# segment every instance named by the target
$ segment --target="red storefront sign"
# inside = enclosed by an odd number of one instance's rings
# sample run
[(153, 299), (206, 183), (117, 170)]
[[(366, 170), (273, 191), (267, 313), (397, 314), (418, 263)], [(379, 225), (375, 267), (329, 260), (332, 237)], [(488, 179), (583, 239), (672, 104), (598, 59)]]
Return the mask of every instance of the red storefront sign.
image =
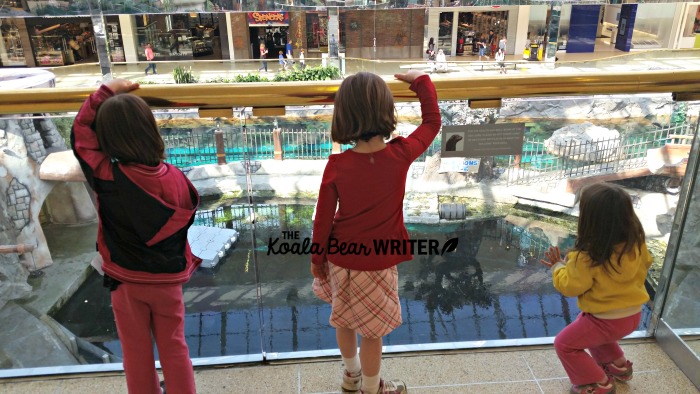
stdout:
[(288, 12), (247, 12), (248, 22), (249, 25), (265, 25), (269, 24), (276, 25), (288, 25), (289, 21)]

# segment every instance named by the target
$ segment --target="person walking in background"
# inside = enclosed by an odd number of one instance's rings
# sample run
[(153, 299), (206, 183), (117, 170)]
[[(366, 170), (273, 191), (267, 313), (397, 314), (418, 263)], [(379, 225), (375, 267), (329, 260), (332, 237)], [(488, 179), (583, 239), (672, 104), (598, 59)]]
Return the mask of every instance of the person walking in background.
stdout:
[(260, 59), (262, 59), (262, 64), (258, 71), (260, 71), (264, 69), (266, 73), (268, 70), (268, 64), (266, 60), (267, 59), (268, 51), (265, 44), (264, 43), (260, 43)]
[(486, 49), (487, 45), (485, 37), (483, 33), (481, 33), (477, 41), (477, 44), (479, 48), (479, 61), (482, 61), (482, 57), (486, 56), (488, 61), (488, 57), (486, 54)]
[(303, 48), (301, 48), (300, 51), (299, 61), (301, 69), (303, 69), (306, 67), (305, 62), (305, 52)]
[(489, 51), (488, 55), (491, 56), (495, 56), (495, 54), (497, 46), (497, 37), (493, 30), (489, 30), (488, 43), (488, 47)]
[[(169, 394), (182, 393), (192, 394), (196, 392), (194, 374), (184, 333), (184, 308), (182, 284), (188, 281), (202, 261), (190, 251), (187, 235), (200, 200), (197, 190), (179, 169), (164, 162), (164, 144), (149, 105), (140, 97), (126, 93), (137, 89), (139, 85), (123, 79), (115, 79), (104, 84), (85, 101), (75, 119), (71, 134), (72, 149), (90, 186), (96, 194), (98, 211), (97, 248), (101, 259), (104, 285), (110, 289), (112, 308), (121, 345), (128, 392), (132, 394), (160, 394), (166, 387)], [(160, 383), (155, 365), (153, 339), (156, 345), (165, 381)]]
[(278, 56), (280, 68), (279, 72), (287, 69), (287, 64), (283, 51), (280, 50)]
[(634, 211), (630, 195), (618, 186), (605, 183), (589, 185), (581, 193), (576, 244), (563, 260), (557, 247), (550, 247), (541, 262), (552, 269), (554, 287), (565, 296), (578, 298), (578, 306), (581, 311), (576, 320), (563, 329), (555, 338), (554, 345), (557, 354), (572, 384), (571, 393), (607, 394), (615, 392), (615, 379), (624, 382), (632, 379), (632, 363), (626, 358), (617, 341), (633, 332), (640, 324), (642, 307), (650, 298), (644, 285), (652, 260), (646, 246), (644, 229)]
[(428, 47), (426, 51), (427, 56), (429, 60), (435, 60), (436, 49), (434, 39), (435, 38), (431, 37), (428, 43)]
[(426, 50), (427, 58), (429, 67), (431, 72), (434, 72), (436, 67), (435, 63), (436, 59), (435, 45), (433, 36), (429, 40), (428, 47)]
[(503, 50), (504, 54), (507, 48), (507, 39), (504, 35), (499, 41), (498, 48)]
[(170, 44), (169, 49), (171, 56), (175, 50), (177, 54), (180, 54), (179, 45), (177, 34), (174, 30), (170, 32), (169, 40)]
[(145, 46), (145, 56), (147, 60), (149, 63), (146, 69), (145, 70), (145, 75), (149, 75), (148, 74), (149, 69), (152, 70), (153, 74), (157, 74), (156, 67), (156, 63), (152, 61), (155, 57), (155, 55), (150, 43), (146, 43)]
[(338, 45), (334, 34), (331, 34), (329, 46), (329, 57), (333, 58), (337, 58), (338, 56)]
[(293, 59), (293, 43), (291, 39), (287, 41), (286, 46), (286, 57), (289, 59)]
[[(363, 72), (347, 77), (342, 83), (335, 95), (331, 132), (333, 141), (342, 144), (355, 143), (352, 149), (330, 156), (322, 177), (313, 229), (312, 243), (320, 246), (321, 253), (311, 255), (314, 294), (332, 305), (330, 324), (336, 328), (336, 337), (344, 365), (341, 392), (405, 394), (407, 385), (402, 381), (385, 381), (380, 376), (383, 338), (402, 323), (401, 310), (398, 295), (398, 264), (414, 258), (410, 250), (394, 254), (381, 252), (374, 247), (374, 241), (405, 242), (409, 240), (403, 217), (402, 209), (407, 173), (412, 162), (428, 148), (440, 130), (441, 121), (435, 88), (429, 76), (421, 71), (412, 70), (405, 74), (395, 74), (397, 79), (410, 83), (410, 89), (416, 92), (421, 104), (422, 124), (406, 138), (400, 136), (385, 142), (396, 128), (397, 120), (393, 97), (385, 81), (377, 75)], [(333, 252), (328, 246), (335, 242), (352, 244), (370, 252), (360, 255)], [(356, 352), (360, 334), (360, 353)]]
[(292, 57), (290, 53), (287, 53), (286, 65), (288, 69), (290, 69), (294, 67), (295, 61), (293, 57)]
[(504, 62), (505, 58), (505, 54), (503, 49), (499, 48), (496, 53), (495, 55), (495, 59), (498, 63), (499, 67), (499, 73), (504, 74), (506, 73), (505, 64)]

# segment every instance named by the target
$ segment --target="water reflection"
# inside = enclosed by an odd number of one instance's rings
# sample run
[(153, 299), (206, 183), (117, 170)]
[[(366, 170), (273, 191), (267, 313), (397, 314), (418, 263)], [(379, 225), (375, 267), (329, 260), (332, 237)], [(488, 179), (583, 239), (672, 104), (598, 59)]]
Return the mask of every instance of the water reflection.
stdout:
[[(442, 255), (419, 256), (399, 266), (400, 294), (404, 323), (386, 338), (386, 345), (399, 345), (545, 337), (553, 336), (574, 319), (579, 311), (575, 299), (561, 296), (552, 286), (550, 273), (537, 262), (546, 248), (555, 243), (564, 248), (571, 246), (574, 238), (562, 229), (553, 232), (530, 223), (527, 227), (516, 226), (517, 217), (481, 219), (438, 225), (407, 225), (411, 239), (433, 239), (443, 244), (454, 237), (459, 240), (456, 251)], [(257, 206), (256, 243), (253, 250), (246, 206), (232, 205), (201, 212), (196, 224), (239, 229), (241, 236), (235, 247), (214, 270), (199, 269), (183, 290), (187, 314), (185, 321), (186, 337), (192, 357), (205, 357), (303, 351), (336, 348), (335, 333), (328, 323), (330, 306), (317, 299), (311, 291), (308, 255), (267, 255), (268, 238), (282, 237), (282, 231), (298, 231), (299, 242), (310, 235), (313, 206), (296, 204), (268, 204)], [(109, 303), (109, 294), (100, 287), (100, 278), (95, 274), (55, 317), (78, 337), (84, 337), (119, 355), (118, 342)], [(261, 282), (256, 284), (253, 265), (256, 253)], [(257, 293), (262, 297), (262, 309), (258, 308)]]

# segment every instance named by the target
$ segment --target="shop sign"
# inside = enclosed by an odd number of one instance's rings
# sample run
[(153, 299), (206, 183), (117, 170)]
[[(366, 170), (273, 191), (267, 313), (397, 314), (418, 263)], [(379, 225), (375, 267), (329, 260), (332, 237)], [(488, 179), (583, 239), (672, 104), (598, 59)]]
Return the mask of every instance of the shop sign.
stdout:
[(251, 25), (288, 25), (289, 21), (288, 12), (248, 12), (248, 24)]

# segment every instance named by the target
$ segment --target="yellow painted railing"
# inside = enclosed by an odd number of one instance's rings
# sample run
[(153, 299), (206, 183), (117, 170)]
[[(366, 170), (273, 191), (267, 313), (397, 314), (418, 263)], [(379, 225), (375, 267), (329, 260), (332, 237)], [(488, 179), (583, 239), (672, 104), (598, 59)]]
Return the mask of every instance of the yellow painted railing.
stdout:
[[(514, 76), (462, 77), (450, 79), (435, 79), (439, 100), (469, 100), (472, 107), (487, 106), (498, 106), (500, 99), (556, 96), (662, 93), (674, 93), (674, 98), (682, 101), (700, 99), (700, 71), (662, 71), (631, 72), (610, 74), (588, 73)], [(203, 116), (231, 116), (230, 108), (249, 107), (260, 110), (259, 115), (270, 114), (287, 106), (300, 106), (330, 104), (341, 81), (323, 81), (316, 82), (254, 83), (220, 84), (144, 85), (134, 93), (147, 100), (153, 108), (199, 107)], [(10, 91), (0, 91), (0, 114), (14, 114), (77, 111), (82, 103), (95, 88), (53, 88)], [(416, 95), (408, 89), (408, 84), (398, 81), (388, 81), (397, 102), (416, 101)]]

